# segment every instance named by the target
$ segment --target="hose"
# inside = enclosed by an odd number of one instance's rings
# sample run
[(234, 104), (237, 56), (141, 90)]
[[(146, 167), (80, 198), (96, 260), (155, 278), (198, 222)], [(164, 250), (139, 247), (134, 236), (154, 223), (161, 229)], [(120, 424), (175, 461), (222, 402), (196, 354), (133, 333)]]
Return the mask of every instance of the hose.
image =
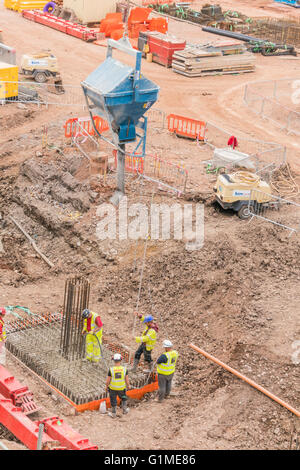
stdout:
[(288, 163), (274, 171), (270, 180), (270, 185), (280, 196), (284, 196), (290, 199), (294, 198), (299, 195), (299, 187), (291, 173), (290, 165)]
[(56, 3), (51, 1), (49, 2), (44, 6), (43, 11), (43, 12), (48, 13), (49, 13), (53, 12), (56, 7)]
[(231, 175), (231, 180), (232, 180), (237, 183), (245, 183), (249, 185), (255, 185), (260, 181), (260, 177), (258, 175), (245, 171), (238, 171)]

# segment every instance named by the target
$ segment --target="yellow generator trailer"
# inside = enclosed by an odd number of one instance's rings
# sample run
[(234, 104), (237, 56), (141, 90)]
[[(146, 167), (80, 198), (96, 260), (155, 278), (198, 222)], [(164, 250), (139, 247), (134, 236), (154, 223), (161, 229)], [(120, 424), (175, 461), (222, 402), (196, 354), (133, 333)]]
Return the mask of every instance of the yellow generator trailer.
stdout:
[(47, 81), (50, 77), (59, 75), (58, 62), (55, 56), (48, 52), (43, 52), (35, 54), (26, 54), (22, 56), (21, 61), (20, 73), (32, 78), (39, 83), (43, 83)]
[(18, 97), (18, 66), (10, 64), (4, 62), (0, 62), (0, 101), (8, 100), (12, 100)]
[(245, 171), (238, 171), (231, 174), (220, 174), (213, 189), (216, 194), (216, 200), (223, 209), (232, 209), (237, 212), (238, 216), (242, 219), (246, 219), (250, 216), (249, 209), (249, 205), (257, 209), (263, 205), (267, 205), (272, 199), (271, 189), (268, 183), (260, 179), (259, 175)]
[(27, 54), (22, 56), (21, 63), (21, 73), (26, 76), (32, 78), (39, 83), (48, 83), (48, 91), (52, 93), (59, 94), (63, 94), (65, 91), (62, 82), (61, 76), (59, 72), (57, 59), (54, 55), (47, 51), (31, 55)]

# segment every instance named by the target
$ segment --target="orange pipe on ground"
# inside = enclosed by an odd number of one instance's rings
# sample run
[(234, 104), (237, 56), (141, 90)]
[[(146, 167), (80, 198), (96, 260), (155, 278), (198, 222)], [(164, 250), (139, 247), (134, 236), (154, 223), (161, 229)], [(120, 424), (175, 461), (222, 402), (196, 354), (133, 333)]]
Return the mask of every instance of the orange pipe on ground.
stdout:
[(207, 358), (226, 369), (227, 370), (250, 385), (255, 388), (293, 413), (298, 417), (300, 417), (300, 412), (270, 392), (253, 381), (236, 370), (232, 368), (218, 359), (191, 343), (190, 342), (189, 347), (190, 347)]

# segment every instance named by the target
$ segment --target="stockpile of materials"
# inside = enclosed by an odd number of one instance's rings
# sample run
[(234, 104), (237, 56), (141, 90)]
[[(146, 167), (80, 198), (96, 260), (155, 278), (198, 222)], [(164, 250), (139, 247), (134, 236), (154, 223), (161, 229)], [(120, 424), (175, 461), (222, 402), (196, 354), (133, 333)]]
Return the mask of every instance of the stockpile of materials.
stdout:
[(224, 54), (221, 46), (215, 47), (211, 46), (206, 48), (194, 47), (190, 46), (181, 51), (174, 52), (172, 66), (173, 71), (189, 77), (205, 76), (210, 75), (244, 73), (254, 71), (255, 67), (254, 63), (255, 59), (253, 54), (244, 50), (238, 45), (236, 49), (233, 45), (224, 49)]
[[(128, 19), (128, 34), (129, 38), (134, 39), (138, 38), (140, 32), (153, 31), (157, 31), (162, 33), (166, 33), (168, 29), (168, 24), (166, 19), (162, 18), (148, 18), (152, 10), (151, 8), (142, 8), (138, 7), (131, 9)], [(104, 19), (100, 22), (100, 33), (103, 33), (107, 37), (117, 40), (123, 36), (125, 29), (125, 23), (123, 20), (123, 15), (122, 11), (117, 13), (108, 13)]]

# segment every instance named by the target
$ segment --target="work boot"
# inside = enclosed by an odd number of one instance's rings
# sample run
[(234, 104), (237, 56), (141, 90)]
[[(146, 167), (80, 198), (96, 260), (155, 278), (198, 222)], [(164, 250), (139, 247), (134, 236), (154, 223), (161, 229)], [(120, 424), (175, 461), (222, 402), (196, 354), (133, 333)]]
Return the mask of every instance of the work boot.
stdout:
[(116, 407), (112, 407), (110, 412), (108, 412), (108, 415), (113, 418), (116, 418)]
[(144, 369), (143, 370), (144, 373), (151, 373), (153, 370), (153, 361), (152, 361), (148, 363), (147, 364), (147, 370), (146, 368)]
[(138, 364), (139, 364), (139, 359), (134, 358), (133, 367), (131, 368), (131, 372), (136, 372)]
[(129, 409), (126, 404), (127, 403), (123, 404), (122, 403), (123, 414), (127, 414), (129, 411)]
[(162, 403), (163, 401), (163, 399), (162, 399), (158, 397), (154, 399), (154, 402)]

